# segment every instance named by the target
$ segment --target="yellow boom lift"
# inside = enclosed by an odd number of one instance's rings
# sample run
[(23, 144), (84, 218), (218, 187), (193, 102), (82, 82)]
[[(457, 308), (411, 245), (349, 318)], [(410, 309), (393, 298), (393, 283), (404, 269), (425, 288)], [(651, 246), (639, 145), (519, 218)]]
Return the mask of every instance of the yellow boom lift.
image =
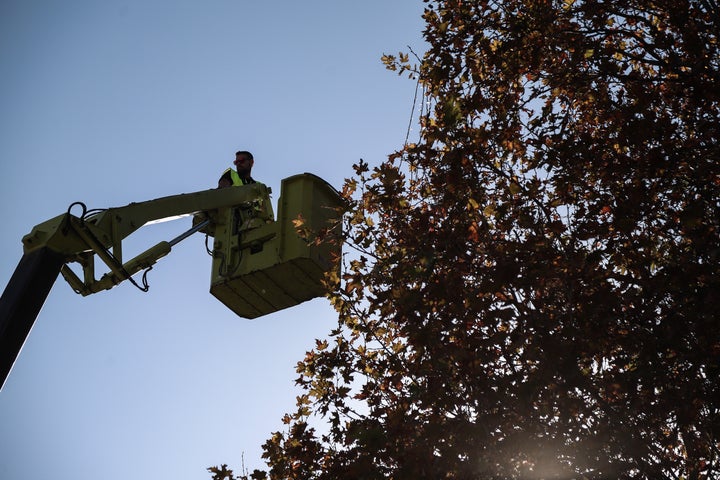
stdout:
[[(278, 204), (278, 215), (275, 219), (270, 198), (270, 190), (261, 183), (175, 195), (89, 213), (81, 203), (70, 205), (68, 212), (35, 226), (23, 239), (24, 254), (0, 299), (0, 389), (4, 383), (57, 276), (61, 274), (74, 290), (84, 296), (111, 288), (124, 280), (129, 280), (145, 290), (131, 277), (142, 271), (146, 272), (157, 261), (169, 253), (174, 245), (198, 231), (213, 237), (211, 286), (209, 292), (242, 318), (254, 318), (293, 306), (326, 293), (324, 278), (326, 272), (339, 268), (340, 243), (326, 240), (338, 236), (329, 235), (319, 242), (300, 234), (295, 222), (301, 218), (304, 232), (327, 232), (340, 228), (342, 200), (337, 191), (320, 177), (306, 173), (283, 179)], [(149, 222), (184, 214), (194, 214), (192, 228), (174, 239), (160, 242), (130, 260), (123, 261), (122, 240)], [(107, 273), (95, 279), (95, 258), (106, 264)], [(69, 213), (76, 204), (83, 209), (80, 217)], [(81, 276), (68, 266), (72, 263), (80, 264)]]

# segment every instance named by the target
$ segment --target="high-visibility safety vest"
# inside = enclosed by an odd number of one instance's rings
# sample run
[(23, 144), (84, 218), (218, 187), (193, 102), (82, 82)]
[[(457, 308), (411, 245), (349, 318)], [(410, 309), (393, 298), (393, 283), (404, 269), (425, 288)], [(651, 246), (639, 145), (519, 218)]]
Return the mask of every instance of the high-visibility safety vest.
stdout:
[(229, 167), (223, 174), (224, 175), (229, 172), (233, 187), (234, 186), (240, 186), (252, 183), (256, 183), (251, 178), (250, 181), (246, 181), (240, 177), (236, 170)]

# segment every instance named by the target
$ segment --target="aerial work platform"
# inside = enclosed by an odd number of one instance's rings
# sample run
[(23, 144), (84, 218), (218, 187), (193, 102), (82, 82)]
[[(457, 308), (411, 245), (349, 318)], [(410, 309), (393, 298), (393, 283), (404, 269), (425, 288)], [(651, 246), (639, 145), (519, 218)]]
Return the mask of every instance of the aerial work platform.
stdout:
[[(76, 202), (64, 213), (36, 226), (23, 238), (24, 254), (0, 299), (0, 384), (1, 388), (59, 273), (75, 291), (84, 296), (110, 289), (127, 279), (146, 292), (145, 276), (141, 285), (131, 277), (142, 271), (146, 273), (161, 258), (169, 254), (173, 246), (198, 231), (214, 237), (210, 293), (242, 318), (254, 318), (287, 308), (327, 293), (326, 273), (339, 270), (342, 240), (340, 235), (343, 201), (338, 192), (321, 178), (305, 172), (282, 180), (277, 219), (273, 215), (269, 188), (261, 183), (170, 196), (114, 208), (88, 211), (83, 203)], [(123, 261), (122, 240), (150, 222), (185, 214), (194, 214), (192, 228), (174, 239), (157, 243), (130, 260)], [(106, 272), (96, 280), (96, 259), (104, 263)], [(79, 217), (70, 213), (76, 205), (83, 209)], [(79, 264), (82, 272), (76, 273), (68, 264)]]
[(325, 294), (327, 290), (324, 281), (324, 273), (339, 266), (340, 244), (339, 235), (330, 235), (323, 241), (299, 235), (295, 223), (302, 222), (302, 229), (313, 235), (340, 230), (339, 222), (342, 199), (334, 188), (317, 176), (308, 173), (283, 179), (279, 201), (277, 221), (270, 221), (271, 213), (265, 207), (269, 197), (258, 205), (249, 205), (244, 208), (229, 210), (215, 225), (211, 288), (210, 293), (240, 316), (246, 318), (254, 318), (286, 308)]

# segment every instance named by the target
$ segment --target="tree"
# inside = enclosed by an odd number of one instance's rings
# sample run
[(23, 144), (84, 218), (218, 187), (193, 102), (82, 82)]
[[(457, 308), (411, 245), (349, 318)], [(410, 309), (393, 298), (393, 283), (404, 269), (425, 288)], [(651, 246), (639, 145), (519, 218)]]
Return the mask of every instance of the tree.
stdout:
[(718, 49), (719, 12), (715, 0), (426, 0), (424, 35), (429, 47), (416, 66), (407, 54), (383, 57), (388, 68), (416, 79), (423, 90), (420, 138), (375, 167), (360, 161), (342, 191), (349, 203), (343, 238), (349, 248), (341, 278), (330, 298), (339, 314), (339, 325), (298, 363), (298, 410), (286, 416), (287, 431), (275, 433), (264, 447), (271, 478), (314, 479), (357, 478), (720, 478), (720, 325), (718, 313), (720, 282), (720, 57)]

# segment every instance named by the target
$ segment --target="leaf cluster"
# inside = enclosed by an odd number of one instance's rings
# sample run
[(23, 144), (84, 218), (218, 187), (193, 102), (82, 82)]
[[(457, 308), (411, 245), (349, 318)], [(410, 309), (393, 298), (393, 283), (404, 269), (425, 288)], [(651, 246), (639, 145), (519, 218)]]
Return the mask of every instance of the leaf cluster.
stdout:
[(487, 0), (426, 0), (424, 36), (430, 46), (417, 67), (410, 67), (408, 55), (383, 57), (389, 69), (418, 76), (430, 107), (421, 119), (421, 137), (374, 167), (361, 160), (342, 191), (349, 204), (344, 233), (348, 251), (338, 289), (329, 297), (339, 315), (339, 325), (298, 363), (298, 411), (286, 416), (287, 432), (277, 432), (264, 446), (270, 478), (314, 479), (337, 478), (717, 478), (720, 473), (720, 331), (716, 306), (720, 301), (720, 88), (719, 17), (714, 1)]

